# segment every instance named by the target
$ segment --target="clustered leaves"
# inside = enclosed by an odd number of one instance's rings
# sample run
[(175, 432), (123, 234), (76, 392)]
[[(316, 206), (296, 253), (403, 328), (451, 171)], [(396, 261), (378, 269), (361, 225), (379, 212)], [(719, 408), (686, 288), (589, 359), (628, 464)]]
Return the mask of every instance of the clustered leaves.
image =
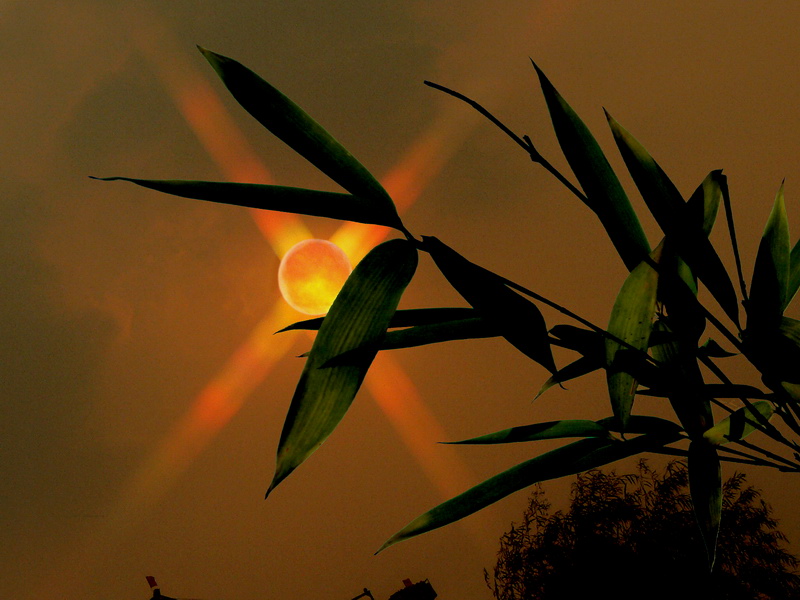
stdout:
[[(278, 186), (204, 181), (121, 179), (172, 195), (250, 207), (374, 224), (393, 228), (403, 236), (375, 247), (356, 267), (325, 318), (302, 321), (285, 329), (318, 330), (290, 406), (278, 448), (276, 469), (268, 494), (323, 443), (347, 412), (377, 351), (457, 340), (500, 336), (551, 374), (539, 392), (602, 368), (607, 374), (611, 416), (597, 421), (571, 420), (521, 426), (459, 442), (487, 444), (570, 438), (580, 438), (507, 470), (418, 517), (389, 539), (383, 547), (461, 519), (516, 491), (542, 481), (588, 470), (643, 452), (688, 456), (692, 501), (710, 562), (713, 566), (722, 499), (721, 460), (770, 466), (785, 471), (800, 471), (799, 448), (769, 421), (776, 414), (792, 434), (800, 434), (800, 323), (782, 314), (800, 286), (800, 243), (790, 249), (783, 185), (778, 193), (757, 253), (749, 298), (741, 269), (726, 180), (721, 171), (712, 171), (686, 201), (648, 151), (608, 114), (609, 126), (630, 175), (664, 237), (652, 248), (621, 184), (592, 133), (536, 65), (536, 70), (559, 144), (582, 190), (557, 171), (538, 151), (528, 137), (519, 138), (479, 104), (438, 84), (427, 84), (469, 103), (493, 122), (595, 213), (630, 273), (622, 284), (605, 329), (560, 305), (465, 258), (436, 237), (416, 237), (405, 227), (388, 193), (357, 159), (290, 99), (236, 60), (199, 48), (234, 97), (262, 125), (342, 187), (347, 194)], [(445, 307), (397, 310), (402, 293), (413, 276), (420, 252), (426, 253), (470, 308)], [(708, 236), (723, 203), (739, 279), (739, 294)], [(716, 361), (740, 352), (761, 372), (765, 390), (732, 382)], [(633, 413), (637, 394), (667, 398), (675, 413), (675, 421)], [(789, 457), (778, 455), (742, 440), (756, 430), (789, 448)], [(705, 288), (729, 322), (725, 324), (698, 300), (698, 281)], [(548, 327), (538, 305), (548, 305), (573, 321)], [(573, 351), (578, 358), (559, 369), (554, 361), (552, 345)], [(712, 404), (732, 413), (715, 423)], [(739, 303), (744, 303), (747, 327), (740, 326)], [(717, 337), (701, 341), (709, 323)], [(739, 399), (738, 409), (720, 399)], [(710, 374), (719, 382), (705, 383)]]

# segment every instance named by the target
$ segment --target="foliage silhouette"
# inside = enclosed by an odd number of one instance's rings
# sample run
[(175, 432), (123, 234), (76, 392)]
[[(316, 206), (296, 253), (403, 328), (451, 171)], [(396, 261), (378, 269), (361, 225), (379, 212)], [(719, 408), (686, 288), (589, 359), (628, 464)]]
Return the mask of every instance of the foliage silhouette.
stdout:
[[(782, 314), (800, 286), (800, 243), (790, 250), (783, 187), (779, 190), (756, 256), (750, 296), (743, 277), (726, 179), (720, 170), (712, 170), (687, 201), (640, 143), (608, 114), (608, 124), (635, 185), (665, 236), (652, 249), (623, 188), (592, 133), (538, 67), (534, 65), (560, 147), (582, 190), (551, 165), (527, 136), (518, 136), (478, 103), (441, 85), (425, 83), (464, 101), (489, 119), (596, 215), (629, 272), (604, 328), (522, 285), (475, 264), (433, 236), (414, 237), (401, 220), (389, 195), (367, 169), (298, 105), (239, 62), (200, 47), (201, 52), (242, 107), (271, 132), (347, 191), (340, 193), (253, 184), (111, 177), (177, 196), (394, 227), (403, 237), (378, 245), (356, 268), (324, 319), (300, 322), (286, 329), (320, 329), (291, 404), (278, 448), (276, 469), (270, 492), (325, 441), (349, 408), (377, 351), (462, 339), (500, 336), (550, 373), (538, 395), (557, 384), (603, 368), (607, 373), (611, 416), (587, 427), (585, 420), (538, 424), (480, 437), (479, 444), (518, 441), (531, 431), (528, 441), (569, 437), (582, 438), (511, 468), (418, 517), (389, 539), (382, 548), (462, 518), (513, 492), (542, 481), (595, 468), (635, 454), (650, 452), (688, 457), (692, 500), (709, 562), (713, 566), (722, 499), (720, 461), (766, 466), (783, 471), (800, 472), (800, 446), (785, 435), (800, 436), (800, 322)], [(418, 254), (425, 252), (472, 308), (396, 310), (400, 296), (414, 273)], [(722, 203), (739, 283), (739, 293), (708, 237)], [(763, 388), (734, 383), (717, 362), (740, 353), (762, 374)], [(675, 421), (633, 413), (637, 394), (666, 397), (675, 412)], [(754, 431), (783, 447), (783, 455), (742, 439)], [(559, 369), (553, 358), (552, 345), (575, 352), (577, 359)], [(548, 327), (539, 307), (548, 306), (572, 321)], [(700, 283), (717, 306), (711, 311), (698, 297)], [(745, 307), (746, 327), (741, 326), (739, 302)], [(704, 334), (709, 323), (715, 332)]]
[[(491, 574), (484, 572), (487, 585), (497, 600), (542, 600), (590, 597), (607, 594), (622, 600), (646, 597), (655, 600), (685, 597), (703, 597), (724, 600), (788, 600), (800, 594), (799, 560), (784, 547), (787, 541), (759, 491), (747, 485), (745, 476), (737, 472), (724, 483), (722, 518), (716, 569), (710, 574), (703, 566), (703, 551), (692, 513), (686, 464), (672, 461), (661, 475), (641, 460), (635, 473), (623, 475), (593, 470), (578, 476), (572, 488), (569, 510), (553, 512), (540, 484), (536, 486), (521, 521), (501, 537), (497, 563)], [(625, 578), (612, 576), (624, 569)]]

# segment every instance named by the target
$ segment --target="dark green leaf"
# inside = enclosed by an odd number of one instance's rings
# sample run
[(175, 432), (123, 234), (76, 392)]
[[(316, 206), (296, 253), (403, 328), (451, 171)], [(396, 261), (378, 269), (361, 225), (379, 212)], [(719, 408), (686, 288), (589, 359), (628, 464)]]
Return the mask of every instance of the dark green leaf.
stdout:
[[(451, 341), (495, 337), (500, 334), (481, 318), (472, 318), (458, 321), (452, 321), (412, 327), (404, 329), (388, 331), (378, 345), (380, 350), (390, 350), (415, 347), (431, 344)], [(353, 360), (354, 356), (358, 356), (366, 348), (355, 348), (334, 357), (324, 364), (323, 367), (328, 367), (347, 364)]]
[[(319, 447), (338, 424), (350, 406), (378, 349), (378, 343), (383, 336), (404, 290), (414, 273), (417, 263), (417, 252), (411, 243), (405, 240), (391, 240), (376, 247), (356, 266), (334, 302), (317, 335), (299, 381), (285, 422), (278, 449), (276, 471), (267, 494)], [(354, 348), (368, 348), (372, 349), (360, 355), (359, 360), (347, 365), (331, 368), (319, 368), (331, 358)]]
[(604, 360), (605, 352), (605, 338), (603, 334), (599, 332), (581, 328), (575, 326), (562, 324), (554, 326), (549, 333), (556, 338), (551, 343), (555, 345), (573, 350), (585, 356), (601, 356)]
[(662, 446), (675, 440), (678, 436), (642, 436), (625, 442), (594, 438), (579, 440), (531, 459), (493, 477), (438, 506), (417, 518), (389, 539), (379, 551), (399, 542), (459, 520), (482, 509), (515, 492), (539, 482), (573, 474), (597, 467)]
[[(713, 445), (717, 446), (742, 439), (757, 429), (764, 427), (750, 407), (742, 407), (723, 419), (703, 434), (704, 438)], [(760, 414), (763, 419), (768, 421), (774, 412), (773, 404), (765, 400), (760, 400), (752, 403), (752, 408)]]
[(765, 381), (800, 383), (800, 321), (786, 317), (781, 317), (778, 327), (751, 330), (748, 326), (743, 339), (743, 353), (761, 372)]
[(707, 236), (709, 235), (715, 222), (722, 196), (722, 184), (724, 177), (721, 170), (714, 170), (706, 177), (687, 202), (687, 213), (694, 223), (700, 223), (703, 233)]
[(633, 270), (650, 251), (650, 246), (638, 219), (620, 183), (595, 139), (587, 127), (553, 86), (540, 69), (534, 64), (560, 146), (569, 164), (585, 193), (588, 205), (597, 215), (620, 256), (629, 270)]
[(430, 344), (450, 341), (496, 337), (501, 334), (481, 317), (473, 317), (473, 318), (422, 325), (387, 332), (381, 345), (381, 349), (395, 349), (415, 347)]
[[(676, 415), (687, 432), (692, 436), (700, 435), (714, 424), (710, 401), (694, 351), (685, 348), (679, 339), (665, 335), (664, 343), (652, 346), (651, 350), (655, 359), (659, 361), (659, 379), (654, 388), (664, 390)], [(666, 318), (659, 318), (654, 325), (654, 332), (672, 333)]]
[(175, 180), (146, 180), (123, 177), (93, 178), (105, 181), (123, 180), (151, 189), (177, 196), (251, 208), (277, 211), (394, 227), (398, 227), (399, 221), (389, 214), (373, 201), (347, 194), (270, 185), (237, 183)]
[[(642, 261), (627, 277), (616, 299), (609, 322), (608, 332), (642, 353), (647, 352), (654, 319), (659, 274), (648, 262)], [(630, 414), (637, 387), (637, 379), (629, 370), (624, 368), (617, 356), (623, 347), (618, 341), (606, 339), (607, 380), (612, 410), (624, 426)], [(662, 245), (652, 252), (655, 263), (659, 261)]]
[(602, 353), (594, 356), (583, 356), (556, 371), (551, 377), (547, 379), (538, 392), (533, 400), (535, 400), (545, 392), (554, 386), (562, 383), (585, 375), (605, 367), (605, 359)]
[(748, 329), (767, 329), (775, 327), (779, 322), (786, 304), (790, 265), (790, 249), (788, 220), (785, 206), (783, 184), (777, 194), (760, 242), (754, 266), (749, 299), (746, 306), (748, 319), (747, 324)]
[(787, 286), (786, 305), (788, 306), (796, 294), (800, 286), (800, 239), (791, 250), (790, 259), (790, 271)]
[(608, 417), (597, 421), (596, 423), (609, 430), (615, 432), (621, 432), (637, 434), (648, 434), (672, 436), (679, 435), (683, 430), (681, 426), (671, 421), (658, 417), (643, 415), (630, 415), (625, 428), (622, 427), (617, 417)]
[(698, 350), (698, 355), (703, 355), (708, 357), (725, 358), (735, 356), (737, 353), (730, 352), (721, 347), (715, 340), (709, 338)]
[[(703, 388), (707, 396), (711, 398), (758, 398), (762, 399), (766, 398), (770, 395), (754, 386), (739, 384), (704, 384)], [(651, 389), (641, 390), (638, 394), (655, 397), (667, 397), (674, 393), (674, 388), (649, 388)]]
[(716, 448), (702, 439), (690, 442), (688, 464), (690, 491), (695, 514), (708, 556), (709, 570), (713, 569), (716, 553), (716, 546), (719, 529), (722, 506), (722, 483), (720, 463)]
[[(411, 309), (397, 310), (390, 320), (389, 328), (411, 327), (412, 326), (433, 324), (472, 319), (477, 317), (477, 311), (472, 308), (427, 308), (423, 309)], [(275, 333), (293, 330), (318, 330), (324, 318), (320, 317), (297, 322), (282, 329)]]
[(590, 420), (562, 420), (515, 427), (473, 438), (455, 442), (447, 442), (451, 444), (494, 444), (524, 442), (542, 440), (575, 437), (592, 437), (609, 438), (609, 431), (605, 428)]
[(372, 201), (375, 205), (373, 211), (383, 213), (382, 221), (393, 227), (402, 228), (402, 224), (390, 197), (369, 171), (323, 128), (291, 100), (248, 68), (232, 59), (198, 47), (238, 103), (266, 128), (346, 190), (354, 195)]
[(679, 254), (708, 289), (732, 321), (738, 324), (738, 302), (734, 288), (722, 263), (701, 226), (687, 214), (687, 206), (677, 189), (664, 172), (640, 143), (615, 121), (611, 116), (607, 115), (615, 139), (625, 162), (645, 202), (661, 228)]
[(533, 360), (537, 362), (553, 373), (556, 369), (551, 350), (545, 321), (536, 305), (507, 286), (502, 278), (488, 270), (469, 261), (436, 238), (423, 236), (424, 249), (428, 251), (439, 269), (454, 288), (471, 305), (475, 308), (490, 327), (494, 328), (510, 343)]

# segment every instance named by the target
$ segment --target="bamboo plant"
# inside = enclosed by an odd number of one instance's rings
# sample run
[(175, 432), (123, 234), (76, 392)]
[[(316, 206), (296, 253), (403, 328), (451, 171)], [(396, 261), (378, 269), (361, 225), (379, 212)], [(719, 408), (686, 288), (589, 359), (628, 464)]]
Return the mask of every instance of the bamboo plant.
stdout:
[[(460, 339), (501, 337), (551, 374), (540, 391), (600, 369), (605, 370), (611, 415), (601, 420), (565, 420), (519, 426), (455, 443), (490, 444), (578, 438), (546, 453), (533, 452), (530, 459), (483, 482), (419, 516), (388, 539), (382, 548), (459, 520), (512, 493), (539, 482), (589, 470), (644, 452), (687, 457), (693, 506), (712, 567), (722, 504), (720, 461), (766, 466), (785, 472), (800, 472), (800, 322), (783, 314), (800, 286), (800, 242), (791, 248), (782, 186), (778, 191), (759, 246), (748, 291), (742, 271), (726, 179), (720, 170), (711, 171), (687, 200), (641, 144), (610, 115), (606, 115), (616, 144), (637, 189), (664, 235), (654, 246), (649, 242), (626, 193), (592, 133), (536, 65), (535, 69), (561, 150), (579, 185), (575, 185), (542, 156), (528, 136), (519, 137), (473, 99), (437, 84), (428, 85), (465, 102), (494, 123), (596, 215), (628, 271), (604, 328), (531, 290), (469, 260), (435, 237), (414, 235), (402, 221), (389, 194), (357, 159), (291, 100), (238, 61), (199, 48), (237, 102), (261, 124), (343, 188), (342, 193), (258, 184), (111, 177), (177, 196), (249, 207), (380, 225), (395, 229), (400, 235), (373, 248), (355, 268), (324, 318), (304, 320), (285, 329), (318, 330), (290, 405), (278, 446), (276, 470), (267, 495), (323, 443), (347, 412), (377, 352)], [(397, 310), (400, 298), (414, 274), (420, 253), (427, 254), (470, 308), (443, 307)], [(736, 265), (736, 286), (709, 238), (721, 204)], [(761, 387), (736, 383), (725, 373), (725, 359), (735, 354), (743, 355), (761, 374)], [(674, 411), (673, 420), (634, 412), (635, 400), (640, 393), (666, 398)], [(547, 305), (564, 316), (566, 322), (548, 326), (538, 306)], [(553, 345), (573, 352), (576, 359), (559, 368), (552, 355)], [(702, 284), (716, 305), (708, 308), (698, 300), (698, 287)], [(757, 431), (762, 443), (744, 438)]]

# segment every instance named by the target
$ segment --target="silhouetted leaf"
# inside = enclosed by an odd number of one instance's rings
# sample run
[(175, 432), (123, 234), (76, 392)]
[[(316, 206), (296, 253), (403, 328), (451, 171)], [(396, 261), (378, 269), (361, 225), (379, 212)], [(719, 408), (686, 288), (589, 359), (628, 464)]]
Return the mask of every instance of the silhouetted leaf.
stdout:
[(592, 437), (609, 438), (609, 431), (604, 427), (591, 420), (561, 420), (534, 424), (525, 426), (519, 426), (465, 440), (446, 443), (453, 444), (493, 444), (512, 443), (575, 437)]
[[(608, 328), (609, 332), (635, 349), (646, 352), (648, 347), (654, 319), (659, 274), (648, 262), (642, 261), (627, 277), (616, 299), (611, 315)], [(612, 410), (624, 426), (630, 414), (637, 387), (636, 377), (628, 370), (623, 369), (617, 355), (624, 347), (617, 341), (606, 339), (607, 380)], [(652, 252), (655, 263), (659, 261), (662, 245)]]
[(677, 189), (664, 172), (640, 143), (607, 114), (612, 131), (623, 158), (645, 202), (661, 228), (679, 254), (686, 262), (694, 273), (705, 285), (731, 320), (738, 324), (738, 303), (735, 291), (725, 268), (703, 230), (687, 213), (687, 206)]
[(708, 556), (709, 570), (713, 569), (716, 553), (716, 546), (719, 529), (722, 506), (722, 483), (720, 463), (716, 448), (703, 440), (695, 440), (690, 443), (689, 450), (688, 466), (690, 490), (695, 516), (698, 523)]
[(550, 377), (545, 382), (537, 393), (533, 400), (535, 400), (545, 392), (554, 386), (562, 383), (585, 375), (605, 367), (605, 357), (601, 352), (593, 356), (583, 356), (575, 361), (559, 369)]
[(536, 305), (508, 287), (502, 278), (488, 270), (469, 261), (436, 238), (423, 236), (424, 249), (428, 251), (439, 269), (451, 285), (471, 305), (478, 310), (481, 317), (492, 327), (496, 327), (498, 332), (515, 347), (551, 372), (556, 371), (544, 319)]
[[(686, 431), (693, 437), (700, 435), (714, 424), (710, 405), (711, 398), (707, 392), (694, 350), (687, 349), (676, 336), (665, 335), (663, 343), (651, 347), (653, 357), (660, 362), (658, 383), (653, 387), (664, 391), (676, 415)], [(666, 318), (659, 318), (654, 325), (654, 332), (670, 334), (671, 330)]]
[(736, 353), (730, 352), (721, 347), (715, 340), (709, 338), (698, 350), (698, 355), (704, 355), (708, 357), (723, 358), (735, 356), (738, 354)]
[(613, 432), (622, 432), (636, 434), (647, 434), (671, 436), (677, 436), (683, 431), (682, 427), (676, 423), (659, 417), (644, 415), (630, 415), (625, 428), (623, 428), (617, 417), (609, 417), (596, 421), (597, 424)]
[(689, 217), (693, 222), (701, 224), (701, 228), (704, 234), (708, 237), (712, 229), (715, 222), (722, 196), (722, 184), (725, 178), (721, 170), (713, 170), (709, 174), (691, 196), (687, 202), (687, 213)]
[(450, 341), (496, 337), (500, 335), (499, 331), (480, 317), (422, 325), (387, 332), (381, 344), (381, 349), (394, 349), (407, 348), (430, 344)]
[[(663, 248), (658, 270), (660, 275), (658, 283), (657, 300), (670, 317), (671, 333), (673, 340), (677, 340), (681, 346), (692, 352), (697, 346), (706, 326), (706, 315), (697, 299), (697, 281), (689, 267), (678, 254), (671, 238), (665, 237), (662, 242)], [(655, 344), (651, 338), (651, 346)]]
[(151, 189), (177, 196), (251, 208), (277, 211), (363, 223), (397, 227), (399, 222), (373, 201), (349, 194), (329, 192), (270, 185), (239, 183), (176, 180), (147, 180), (122, 177), (108, 177), (104, 178), (92, 177), (104, 181), (123, 180)]
[(374, 211), (383, 213), (382, 221), (393, 227), (403, 228), (391, 198), (370, 172), (324, 129), (291, 100), (248, 68), (234, 60), (203, 48), (198, 47), (238, 103), (271, 132), (345, 189), (354, 195), (375, 202)]
[[(757, 429), (761, 428), (760, 422), (750, 407), (745, 406), (735, 411), (723, 419), (702, 435), (710, 443), (717, 446), (742, 439)], [(752, 403), (752, 408), (760, 414), (765, 420), (769, 420), (774, 412), (773, 404), (765, 400), (759, 400)]]
[[(433, 308), (396, 310), (389, 323), (389, 328), (409, 327), (419, 325), (425, 325), (472, 319), (477, 318), (478, 312), (473, 308), (457, 308)], [(277, 333), (293, 330), (318, 330), (324, 318), (320, 317), (294, 323), (278, 331)]]
[(540, 69), (534, 64), (553, 124), (555, 132), (563, 153), (587, 197), (587, 205), (596, 213), (620, 256), (629, 270), (633, 270), (650, 251), (650, 246), (638, 219), (618, 179), (592, 134), (583, 122), (553, 86)]
[(743, 341), (743, 353), (763, 374), (762, 379), (775, 383), (782, 382), (800, 383), (800, 326), (800, 321), (782, 316), (777, 327), (767, 328), (749, 328), (744, 332)]
[(378, 552), (394, 544), (459, 520), (482, 509), (515, 492), (539, 482), (557, 478), (594, 468), (662, 446), (676, 440), (678, 436), (649, 436), (645, 435), (626, 441), (612, 441), (600, 438), (582, 439), (533, 458), (493, 477), (421, 515), (391, 537)]
[[(703, 389), (706, 395), (711, 398), (757, 398), (764, 399), (771, 395), (755, 387), (742, 384), (704, 384)], [(651, 388), (637, 392), (641, 395), (656, 397), (667, 397), (674, 392), (674, 388)]]
[(769, 329), (776, 326), (779, 322), (786, 304), (790, 265), (790, 249), (788, 221), (785, 205), (783, 184), (777, 194), (760, 242), (753, 271), (749, 299), (746, 306), (748, 319), (747, 328)]
[[(501, 335), (482, 318), (475, 318), (425, 325), (421, 325), (403, 329), (388, 331), (379, 343), (379, 350), (390, 350), (415, 347), (426, 345), (451, 341), (495, 337)], [(329, 367), (349, 363), (366, 348), (355, 348), (331, 358), (322, 367)]]
[[(378, 343), (383, 336), (403, 292), (413, 275), (417, 264), (417, 252), (411, 243), (405, 240), (391, 240), (376, 247), (357, 265), (335, 300), (317, 335), (295, 391), (286, 419), (278, 448), (276, 471), (267, 494), (319, 447), (338, 424), (350, 406), (378, 349)], [(364, 352), (352, 364), (331, 368), (320, 368), (331, 358), (354, 348), (369, 348), (372, 344), (372, 351)]]
[(787, 285), (786, 306), (788, 306), (796, 294), (800, 286), (800, 239), (791, 250), (790, 259), (790, 270)]
[(562, 324), (554, 326), (549, 333), (556, 338), (551, 343), (555, 345), (573, 350), (585, 356), (594, 356), (599, 355), (604, 357), (605, 353), (605, 336), (600, 332), (569, 325)]

